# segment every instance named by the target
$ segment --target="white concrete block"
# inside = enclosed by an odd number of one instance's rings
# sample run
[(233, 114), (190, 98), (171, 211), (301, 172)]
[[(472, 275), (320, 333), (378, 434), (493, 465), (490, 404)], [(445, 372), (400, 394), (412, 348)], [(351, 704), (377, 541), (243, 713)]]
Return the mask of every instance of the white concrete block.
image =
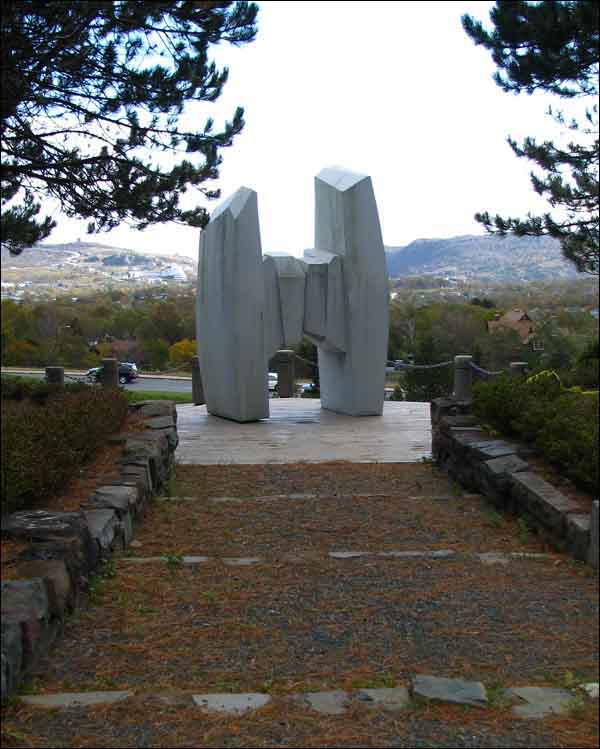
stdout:
[[(337, 331), (344, 329), (344, 354), (325, 345), (318, 344), (322, 404), (324, 408), (353, 416), (381, 414), (383, 407), (388, 331), (388, 288), (384, 249), (376, 203), (370, 177), (334, 167), (321, 171), (315, 179), (315, 252), (305, 253), (305, 260), (327, 253), (340, 257), (341, 263), (338, 275), (332, 285), (332, 301), (328, 300), (329, 288), (327, 283), (324, 302), (322, 292), (309, 290), (311, 282), (309, 266), (307, 279), (305, 332), (325, 338), (330, 332), (327, 325), (328, 314), (331, 308)], [(321, 320), (313, 320), (308, 307), (318, 302)], [(327, 265), (329, 274), (333, 274), (331, 261)], [(324, 263), (316, 263), (319, 269)]]
[(290, 256), (273, 256), (272, 259), (275, 265), (278, 284), (283, 332), (283, 344), (280, 349), (288, 349), (301, 343), (303, 336), (304, 303), (306, 279), (306, 265), (300, 259)]
[(199, 258), (197, 306), (197, 330), (198, 350), (208, 413), (241, 422), (254, 421), (268, 417), (267, 363), (265, 355), (265, 291), (256, 192), (242, 186), (215, 210), (206, 228), (201, 232)]
[(276, 263), (274, 258), (270, 256), (264, 256), (262, 261), (265, 296), (264, 300), (265, 314), (264, 320), (265, 336), (265, 354), (267, 361), (279, 350), (285, 348), (282, 312)]

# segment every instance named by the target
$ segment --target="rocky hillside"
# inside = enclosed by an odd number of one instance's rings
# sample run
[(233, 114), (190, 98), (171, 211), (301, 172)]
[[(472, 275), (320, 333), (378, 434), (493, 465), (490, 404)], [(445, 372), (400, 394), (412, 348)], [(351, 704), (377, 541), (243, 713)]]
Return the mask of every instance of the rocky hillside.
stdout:
[(389, 276), (395, 278), (410, 275), (432, 274), (436, 276), (483, 280), (492, 282), (568, 278), (578, 276), (573, 266), (562, 258), (559, 241), (548, 237), (530, 237), (518, 238), (513, 236), (501, 237), (490, 235), (477, 236), (468, 235), (445, 239), (418, 239), (403, 247), (386, 247)]
[(197, 264), (191, 258), (180, 255), (162, 255), (112, 247), (92, 242), (73, 242), (61, 244), (42, 244), (26, 249), (18, 256), (11, 255), (4, 247), (1, 251), (2, 285), (2, 298), (18, 299), (26, 294), (41, 298), (53, 298), (58, 294), (69, 294), (78, 296), (108, 288), (124, 289), (159, 283), (195, 283)]

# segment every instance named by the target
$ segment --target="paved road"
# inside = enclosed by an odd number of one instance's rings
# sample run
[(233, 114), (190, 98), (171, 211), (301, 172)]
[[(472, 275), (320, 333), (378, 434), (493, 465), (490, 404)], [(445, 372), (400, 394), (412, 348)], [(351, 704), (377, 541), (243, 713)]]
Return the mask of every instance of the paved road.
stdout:
[[(150, 391), (177, 392), (181, 393), (192, 392), (192, 386), (191, 379), (172, 378), (160, 377), (154, 377), (147, 375), (142, 375), (136, 382), (124, 385), (127, 390)], [(3, 374), (17, 374), (21, 377), (29, 377), (40, 380), (44, 378), (44, 374), (40, 372), (25, 371), (25, 370), (17, 372), (13, 371), (8, 371), (3, 369)]]

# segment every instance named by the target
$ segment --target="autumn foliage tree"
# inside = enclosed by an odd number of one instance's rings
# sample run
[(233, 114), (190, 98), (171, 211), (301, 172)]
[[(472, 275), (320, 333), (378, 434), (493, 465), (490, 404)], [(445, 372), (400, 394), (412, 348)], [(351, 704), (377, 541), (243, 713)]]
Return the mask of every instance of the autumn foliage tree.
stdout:
[(229, 77), (227, 68), (219, 69), (209, 58), (209, 47), (223, 41), (237, 46), (252, 41), (256, 32), (257, 5), (246, 2), (194, 2), (187, 0), (164, 2), (140, 2), (133, 0), (4, 0), (1, 6), (1, 198), (2, 202), (1, 235), (3, 244), (14, 254), (49, 236), (56, 223), (49, 215), (40, 219), (40, 197), (56, 198), (66, 216), (89, 219), (88, 232), (109, 230), (125, 220), (138, 229), (168, 220), (202, 228), (209, 218), (203, 205), (184, 210), (179, 197), (192, 186), (205, 198), (218, 198), (219, 190), (204, 184), (218, 179), (222, 148), (228, 148), (244, 126), (243, 109), (238, 108), (219, 130), (195, 108), (188, 118), (188, 104), (215, 102)]

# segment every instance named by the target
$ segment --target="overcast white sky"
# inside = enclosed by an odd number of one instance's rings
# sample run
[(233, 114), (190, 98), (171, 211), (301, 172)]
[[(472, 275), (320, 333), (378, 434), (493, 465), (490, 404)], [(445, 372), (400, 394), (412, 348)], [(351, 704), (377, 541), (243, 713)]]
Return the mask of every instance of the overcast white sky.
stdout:
[[(530, 163), (517, 159), (505, 141), (508, 133), (518, 139), (528, 135), (555, 137), (558, 128), (546, 114), (549, 97), (505, 94), (491, 79), (495, 68), (487, 51), (474, 45), (461, 28), (460, 17), (465, 11), (487, 22), (492, 2), (389, 2), (305, 2), (270, 0), (260, 3), (257, 41), (239, 48), (216, 47), (216, 60), (230, 67), (230, 78), (218, 103), (201, 106), (198, 118), (200, 128), (207, 116), (230, 117), (238, 104), (245, 108), (246, 127), (230, 149), (222, 151), (224, 159), (219, 184), (224, 198), (243, 184), (257, 191), (263, 252), (276, 251), (299, 255), (314, 243), (314, 177), (324, 166), (339, 165), (372, 176), (385, 245), (403, 245), (415, 239), (485, 233), (472, 217), (479, 209), (513, 216), (546, 209), (546, 203), (534, 194), (529, 181)], [(107, 234), (85, 235), (86, 223), (66, 219), (57, 214), (59, 225), (47, 242), (63, 242), (81, 239), (135, 249), (185, 254), (196, 258), (199, 230), (166, 223), (139, 232), (122, 226)]]

